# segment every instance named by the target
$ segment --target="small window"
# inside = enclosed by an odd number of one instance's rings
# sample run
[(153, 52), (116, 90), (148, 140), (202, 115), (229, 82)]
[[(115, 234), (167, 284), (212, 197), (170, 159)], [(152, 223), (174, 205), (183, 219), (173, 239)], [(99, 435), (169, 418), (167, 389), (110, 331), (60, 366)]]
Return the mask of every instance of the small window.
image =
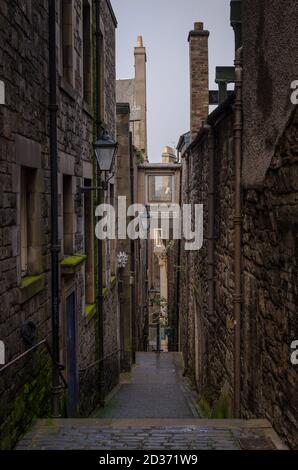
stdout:
[(157, 202), (165, 203), (168, 202), (172, 202), (173, 198), (173, 179), (172, 175), (149, 175), (148, 178), (148, 201), (152, 203)]
[(21, 181), (20, 204), (20, 228), (21, 250), (21, 273), (22, 277), (28, 276), (36, 274), (40, 271), (40, 242), (39, 237), (40, 229), (38, 213), (38, 206), (36, 198), (36, 193), (35, 189), (36, 185), (36, 176), (37, 170), (25, 167), (21, 167)]
[(73, 9), (72, 0), (61, 0), (60, 3), (61, 7), (60, 14), (60, 32), (61, 54), (61, 71), (64, 79), (68, 81), (71, 84), (73, 84), (73, 50), (74, 46), (73, 41)]
[(64, 255), (72, 255), (74, 251), (74, 196), (72, 192), (72, 177), (63, 175), (63, 237)]

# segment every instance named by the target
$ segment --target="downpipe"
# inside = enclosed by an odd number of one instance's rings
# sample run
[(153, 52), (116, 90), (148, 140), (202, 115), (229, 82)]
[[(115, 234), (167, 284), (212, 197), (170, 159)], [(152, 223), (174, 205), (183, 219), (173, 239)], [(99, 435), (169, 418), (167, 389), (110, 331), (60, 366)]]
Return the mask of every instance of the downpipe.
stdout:
[(59, 334), (59, 306), (60, 302), (59, 293), (59, 257), (60, 249), (58, 235), (58, 159), (57, 136), (57, 115), (58, 111), (57, 98), (57, 69), (56, 46), (56, 0), (48, 0), (49, 16), (49, 98), (50, 142), (51, 182), (51, 258), (52, 280), (52, 351), (53, 357), (52, 380), (52, 414), (55, 419), (61, 417), (60, 408), (60, 394), (61, 390), (59, 365), (60, 361)]
[[(104, 369), (104, 329), (103, 306), (103, 256), (102, 258), (103, 245), (102, 240), (98, 239), (97, 242), (97, 256), (98, 278), (98, 294), (97, 299), (98, 321), (98, 338), (99, 368), (99, 402), (100, 406), (105, 406), (105, 392)], [(96, 39), (96, 117), (96, 129), (97, 139), (101, 136), (102, 131), (101, 100), (100, 92), (101, 88), (101, 34), (100, 30), (101, 8), (101, 0), (96, 0), (95, 3), (96, 29), (95, 33)], [(97, 185), (100, 189), (101, 183), (101, 173), (97, 164), (96, 178), (97, 176)], [(102, 202), (102, 189), (97, 190), (97, 201), (98, 207)]]
[(208, 269), (208, 316), (211, 321), (214, 321), (214, 309), (215, 287), (214, 283), (215, 279), (214, 264), (215, 235), (214, 228), (215, 224), (214, 220), (215, 216), (215, 173), (214, 175), (215, 167), (215, 146), (214, 131), (213, 127), (209, 125), (205, 125), (204, 127), (208, 132), (208, 154), (209, 158), (208, 179), (208, 233), (207, 237), (208, 243), (208, 261), (207, 259)]
[(243, 72), (242, 59), (242, 47), (236, 51), (235, 68), (236, 79), (235, 86), (235, 110), (234, 133), (234, 149), (235, 171), (235, 203), (234, 226), (234, 239), (235, 245), (234, 268), (235, 281), (234, 302), (234, 418), (241, 418), (241, 317), (242, 303), (241, 268), (242, 260), (241, 256), (242, 218), (242, 207), (241, 198), (242, 194), (241, 187), (242, 148), (243, 113), (242, 104), (242, 76)]

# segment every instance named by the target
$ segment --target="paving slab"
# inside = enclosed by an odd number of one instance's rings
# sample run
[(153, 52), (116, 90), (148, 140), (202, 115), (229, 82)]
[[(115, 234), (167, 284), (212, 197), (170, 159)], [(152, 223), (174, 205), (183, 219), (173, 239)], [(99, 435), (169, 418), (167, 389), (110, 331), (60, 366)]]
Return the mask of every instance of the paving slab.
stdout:
[(137, 363), (130, 375), (126, 374), (120, 385), (105, 408), (97, 410), (92, 417), (85, 419), (49, 419), (37, 421), (31, 430), (16, 447), (21, 450), (51, 450), (55, 449), (74, 450), (230, 450), (252, 449), (270, 450), (274, 449), (285, 450), (285, 447), (267, 420), (210, 420), (201, 418), (195, 404), (194, 392), (182, 375), (180, 354), (170, 353), (158, 355), (154, 353), (142, 353), (137, 355)]

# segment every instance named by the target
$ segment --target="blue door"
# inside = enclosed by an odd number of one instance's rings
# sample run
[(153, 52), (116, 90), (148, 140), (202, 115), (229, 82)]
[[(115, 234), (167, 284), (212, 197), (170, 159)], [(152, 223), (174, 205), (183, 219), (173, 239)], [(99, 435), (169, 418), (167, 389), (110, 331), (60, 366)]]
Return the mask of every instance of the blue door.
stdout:
[(67, 376), (68, 388), (67, 411), (68, 417), (75, 417), (77, 413), (77, 368), (76, 345), (76, 322), (75, 299), (75, 292), (66, 298), (66, 308), (67, 330)]

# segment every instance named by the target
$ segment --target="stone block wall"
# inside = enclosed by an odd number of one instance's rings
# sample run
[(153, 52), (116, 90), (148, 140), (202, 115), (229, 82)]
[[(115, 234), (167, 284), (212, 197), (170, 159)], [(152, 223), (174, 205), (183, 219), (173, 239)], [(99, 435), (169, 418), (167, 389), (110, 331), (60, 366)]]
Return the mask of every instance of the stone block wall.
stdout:
[(258, 416), (266, 416), (274, 426), (282, 438), (293, 448), (298, 448), (297, 433), (297, 412), (298, 408), (297, 393), (298, 367), (290, 363), (291, 343), (298, 338), (297, 304), (298, 285), (297, 268), (298, 258), (297, 254), (298, 190), (298, 166), (296, 137), (298, 129), (298, 114), (296, 109), (277, 147), (275, 154), (265, 178), (262, 190), (247, 189), (244, 193), (243, 257), (243, 277), (244, 301), (242, 331), (243, 339), (242, 357), (243, 363), (243, 385), (242, 392), (243, 412), (245, 417)]
[[(298, 336), (297, 329), (297, 160), (296, 144), (297, 126), (297, 112), (295, 111), (277, 147), (262, 188), (243, 190), (242, 208), (243, 218), (242, 251), (242, 283), (243, 295), (241, 341), (241, 415), (245, 418), (268, 418), (278, 433), (291, 448), (297, 448), (297, 399), (295, 389), (297, 382), (297, 367), (290, 363), (291, 343)], [(184, 201), (204, 205), (204, 245), (199, 252), (184, 252), (182, 242), (180, 306), (180, 341), (187, 373), (196, 384), (201, 398), (216, 412), (224, 413), (226, 418), (232, 413), (234, 364), (234, 335), (233, 312), (234, 276), (234, 196), (233, 111), (227, 104), (218, 114), (222, 117), (217, 121), (215, 113), (209, 117), (209, 123), (215, 126), (215, 280), (214, 315), (210, 316), (208, 309), (208, 257), (207, 253), (208, 187), (208, 137), (202, 130), (184, 156), (182, 192)]]
[[(48, 3), (40, 0), (21, 2), (4, 0), (0, 6), (0, 76), (6, 87), (6, 104), (0, 106), (0, 338), (6, 345), (6, 363), (14, 359), (29, 348), (21, 337), (21, 326), (26, 321), (32, 321), (36, 327), (35, 342), (48, 338), (51, 344), (51, 316), (50, 191), (51, 187), (50, 176), (48, 90), (49, 85), (48, 68)], [(93, 165), (94, 119), (92, 103), (86, 103), (83, 98), (83, 51), (82, 47), (83, 19), (82, 0), (73, 0), (72, 5), (73, 43), (73, 79), (71, 84), (63, 77), (60, 51), (60, 32), (61, 10), (57, 8), (58, 119), (59, 209), (59, 238), (63, 241), (63, 175), (70, 177), (73, 213), (73, 254), (84, 254), (84, 200), (80, 189), (84, 183), (84, 179), (93, 180)], [(40, 347), (0, 375), (0, 439), (2, 448), (11, 448), (35, 417), (49, 417), (51, 410), (51, 363), (45, 349)], [(66, 326), (65, 301), (68, 294), (75, 290), (77, 331), (77, 363), (79, 378), (79, 412), (86, 417), (97, 404), (98, 375), (90, 365), (98, 359), (97, 342), (97, 323), (96, 308), (90, 316), (85, 307), (85, 269), (83, 265), (71, 275), (61, 275), (60, 309), (61, 329), (61, 361), (65, 362), (66, 340)], [(21, 277), (20, 214), (21, 166), (32, 167), (36, 172), (36, 189), (35, 208), (39, 218), (40, 233), (38, 231), (40, 259), (37, 279), (23, 282)], [(105, 119), (110, 135), (115, 136), (115, 19), (109, 1), (102, 1), (102, 30), (105, 43), (104, 52), (104, 83)], [(118, 344), (117, 317), (118, 313), (117, 296), (109, 302), (109, 292), (105, 304), (107, 329), (106, 350), (110, 353)], [(109, 387), (115, 385), (120, 369), (116, 362), (110, 366)], [(108, 276), (110, 262), (106, 255)], [(91, 1), (91, 23), (93, 14)], [(95, 46), (92, 38), (91, 49)], [(64, 255), (62, 245), (61, 260)]]
[[(21, 326), (26, 321), (32, 321), (36, 327), (36, 342), (43, 339), (50, 333), (50, 260), (48, 248), (50, 240), (49, 176), (48, 137), (48, 115), (47, 111), (48, 97), (47, 85), (48, 81), (48, 15), (46, 2), (36, 1), (24, 2), (10, 1), (2, 1), (0, 8), (0, 75), (5, 84), (6, 92), (6, 103), (0, 107), (0, 337), (5, 345), (5, 359), (7, 363), (29, 348), (21, 336)], [(49, 412), (51, 370), (49, 358), (43, 346), (38, 351), (31, 354), (0, 375), (0, 440), (2, 449), (12, 448), (19, 436), (26, 431), (33, 417), (47, 416)], [(20, 179), (21, 165), (25, 164), (27, 145), (32, 155), (32, 164), (39, 171), (38, 182), (41, 187), (39, 197), (42, 221), (40, 234), (41, 260), (44, 277), (42, 284), (34, 296), (30, 296), (30, 285), (25, 298), (21, 286), (20, 259)]]

